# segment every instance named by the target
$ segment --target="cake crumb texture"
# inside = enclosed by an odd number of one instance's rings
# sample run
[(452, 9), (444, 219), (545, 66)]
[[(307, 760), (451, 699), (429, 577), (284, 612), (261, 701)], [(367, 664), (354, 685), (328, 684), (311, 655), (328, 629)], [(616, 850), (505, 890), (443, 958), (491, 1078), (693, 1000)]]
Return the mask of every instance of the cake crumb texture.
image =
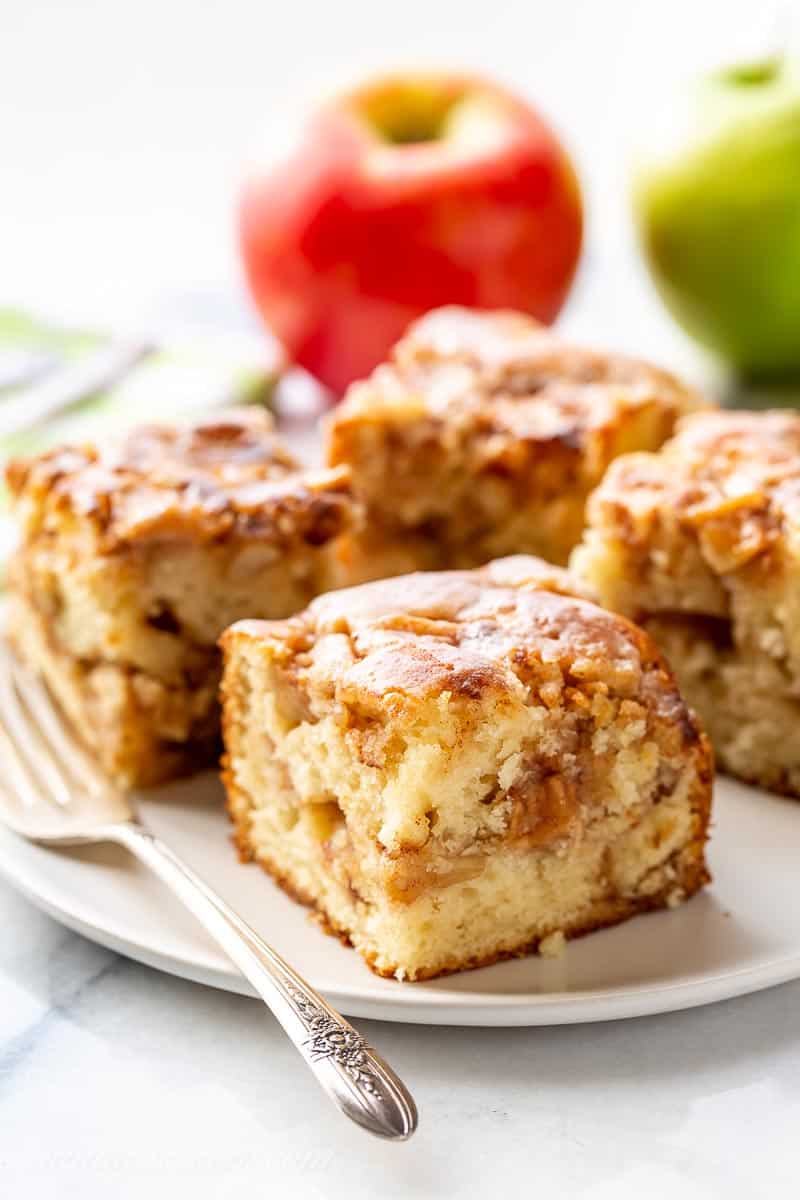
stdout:
[(319, 908), (331, 928), (349, 938), (375, 971), (410, 981), (514, 956), (602, 926), (693, 893), (708, 879), (703, 850), (708, 826), (712, 767), (707, 738), (680, 696), (672, 674), (650, 638), (624, 619), (597, 608), (586, 589), (561, 568), (519, 555), (476, 570), (411, 575), (322, 596), (289, 621), (240, 621), (223, 635), (226, 666), (223, 680), (226, 788), (237, 843), (243, 856), (257, 860), (295, 896)]
[(657, 641), (674, 668), (686, 699), (700, 714), (713, 740), (720, 765), (743, 780), (796, 796), (800, 795), (800, 740), (794, 735), (800, 721), (800, 413), (785, 411), (755, 413), (730, 411), (697, 414), (682, 421), (676, 434), (658, 454), (632, 454), (616, 460), (589, 503), (589, 527), (572, 560), (575, 570), (596, 590), (603, 604), (642, 623)]
[(82, 739), (95, 750), (105, 769), (123, 784), (153, 784), (212, 761), (218, 749), (220, 656), (215, 643), (223, 628), (242, 616), (282, 617), (304, 607), (313, 596), (338, 584), (344, 563), (342, 536), (357, 518), (346, 469), (304, 472), (275, 434), (271, 417), (261, 409), (229, 410), (185, 427), (144, 426), (113, 443), (62, 448), (10, 463), (6, 475), (22, 537), (8, 568), (8, 632), (23, 657), (40, 670)]

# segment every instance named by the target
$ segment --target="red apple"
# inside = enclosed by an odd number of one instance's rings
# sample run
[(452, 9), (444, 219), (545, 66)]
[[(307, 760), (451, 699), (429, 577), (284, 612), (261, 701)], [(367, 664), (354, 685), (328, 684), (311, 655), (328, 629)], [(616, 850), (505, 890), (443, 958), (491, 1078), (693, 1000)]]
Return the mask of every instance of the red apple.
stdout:
[(513, 307), (551, 323), (564, 301), (575, 270), (581, 244), (582, 212), (579, 186), (569, 158), (546, 124), (524, 101), (496, 85), (473, 77), (434, 75), (385, 79), (334, 99), (309, 119), (291, 156), (250, 179), (240, 200), (240, 239), (247, 277), (259, 311), (296, 360), (337, 394), (380, 362), (414, 317), (447, 302), (483, 308)]

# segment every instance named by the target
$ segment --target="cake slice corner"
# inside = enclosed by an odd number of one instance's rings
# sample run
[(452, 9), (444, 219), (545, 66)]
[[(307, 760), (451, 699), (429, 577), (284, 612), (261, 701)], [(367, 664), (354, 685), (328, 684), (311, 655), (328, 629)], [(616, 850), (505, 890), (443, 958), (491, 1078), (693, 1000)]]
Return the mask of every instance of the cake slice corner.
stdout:
[(225, 786), (240, 853), (259, 862), (293, 895), (317, 908), (330, 928), (349, 939), (374, 971), (400, 979), (423, 979), (530, 952), (654, 908), (674, 906), (701, 888), (708, 878), (704, 855), (711, 801), (711, 755), (706, 737), (681, 698), (673, 677), (650, 639), (630, 623), (596, 607), (566, 573), (532, 558), (516, 557), (477, 570), (421, 574), (365, 585), (320, 598), (288, 622), (240, 622), (224, 633)]

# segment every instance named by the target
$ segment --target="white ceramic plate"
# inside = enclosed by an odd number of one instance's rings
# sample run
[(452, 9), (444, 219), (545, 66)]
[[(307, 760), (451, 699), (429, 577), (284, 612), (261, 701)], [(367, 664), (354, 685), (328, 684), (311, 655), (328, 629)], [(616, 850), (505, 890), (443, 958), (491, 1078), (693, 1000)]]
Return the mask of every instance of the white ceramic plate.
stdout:
[[(150, 793), (140, 804), (142, 817), (323, 993), (347, 1015), (415, 1023), (478, 1025), (556, 1024), (630, 1017), (690, 1007), (754, 991), (800, 976), (800, 904), (798, 900), (798, 864), (800, 860), (800, 805), (723, 779), (717, 782), (714, 832), (710, 852), (714, 885), (679, 910), (648, 915), (571, 943), (562, 958), (517, 960), (425, 983), (403, 984), (375, 977), (356, 954), (319, 930), (303, 908), (290, 901), (256, 865), (240, 866), (231, 845), (218, 782), (212, 774)], [(126, 853), (114, 847), (58, 853), (30, 846), (2, 829), (0, 833), (0, 871), (46, 912), (89, 938), (157, 968), (216, 987), (247, 993), (249, 987), (167, 891)]]

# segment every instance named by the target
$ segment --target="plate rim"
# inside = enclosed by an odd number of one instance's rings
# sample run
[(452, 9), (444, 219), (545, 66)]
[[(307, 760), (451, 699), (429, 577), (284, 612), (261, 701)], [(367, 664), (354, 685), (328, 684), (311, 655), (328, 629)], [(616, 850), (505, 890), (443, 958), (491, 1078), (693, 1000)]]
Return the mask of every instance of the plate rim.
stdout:
[[(575, 992), (474, 992), (420, 991), (414, 996), (415, 984), (403, 983), (396, 999), (389, 995), (377, 996), (357, 987), (338, 987), (329, 980), (312, 981), (329, 1001), (350, 1017), (410, 1024), (491, 1027), (528, 1027), (577, 1024), (637, 1018), (687, 1010), (765, 990), (800, 977), (800, 949), (793, 953), (716, 973), (712, 978), (690, 978), (656, 984), (644, 983)], [(197, 984), (253, 998), (257, 995), (232, 964), (229, 971), (199, 950), (192, 954), (159, 948), (156, 944), (123, 931), (112, 916), (102, 925), (79, 897), (71, 904), (65, 904), (61, 887), (51, 888), (40, 878), (34, 887), (26, 871), (18, 869), (13, 856), (0, 841), (0, 876), (37, 908), (75, 932), (112, 951), (154, 969)], [(25, 840), (10, 831), (5, 831), (12, 844)]]

